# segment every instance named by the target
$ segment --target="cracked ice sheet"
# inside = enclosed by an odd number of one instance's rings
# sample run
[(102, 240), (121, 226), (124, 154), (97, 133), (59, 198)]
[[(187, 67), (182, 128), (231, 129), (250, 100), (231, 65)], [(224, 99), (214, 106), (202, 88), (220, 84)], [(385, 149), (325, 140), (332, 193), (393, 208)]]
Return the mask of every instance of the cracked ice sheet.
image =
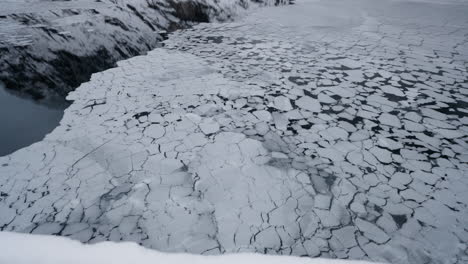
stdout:
[(303, 256), (360, 259), (398, 263), (462, 263), (467, 261), (467, 158), (467, 34), (466, 7), (446, 4), (442, 10), (439, 5), (384, 1), (372, 5), (370, 1), (342, 2), (299, 1), (295, 6), (261, 9), (235, 23), (201, 25), (173, 34), (162, 49), (119, 63), (119, 67), (95, 75), (68, 97), (75, 101), (66, 112), (60, 126), (43, 141), (0, 159), (0, 227), (4, 230), (67, 236), (84, 242), (115, 241), (136, 241), (144, 246), (165, 251), (213, 254), (235, 252), (256, 252)]

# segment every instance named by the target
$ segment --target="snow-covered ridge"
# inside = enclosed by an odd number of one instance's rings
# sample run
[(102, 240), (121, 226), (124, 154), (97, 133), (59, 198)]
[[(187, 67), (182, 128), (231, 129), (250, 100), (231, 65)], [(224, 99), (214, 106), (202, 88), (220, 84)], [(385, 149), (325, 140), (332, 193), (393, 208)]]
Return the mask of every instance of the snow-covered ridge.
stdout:
[(142, 247), (133, 242), (102, 242), (90, 245), (86, 245), (79, 242), (63, 237), (40, 235), (33, 235), (5, 232), (0, 232), (0, 247), (2, 250), (0, 254), (0, 263), (11, 264), (115, 264), (130, 264), (134, 263), (143, 264), (238, 264), (348, 264), (368, 264), (371, 262), (326, 259), (320, 258), (307, 258), (253, 254), (231, 254), (219, 256), (204, 256), (180, 253), (176, 254), (164, 253)]
[(37, 99), (63, 98), (80, 84), (88, 80), (91, 74), (114, 66), (117, 61), (142, 54), (158, 46), (165, 37), (168, 31), (186, 27), (198, 22), (221, 21), (229, 20), (246, 9), (254, 6), (280, 4), (286, 1), (270, 0), (253, 1), (249, 0), (225, 0), (221, 1), (207, 0), (109, 0), (97, 1), (85, 0), (63, 1), (20, 1), (0, 0), (0, 81), (4, 82), (8, 88), (30, 95)]

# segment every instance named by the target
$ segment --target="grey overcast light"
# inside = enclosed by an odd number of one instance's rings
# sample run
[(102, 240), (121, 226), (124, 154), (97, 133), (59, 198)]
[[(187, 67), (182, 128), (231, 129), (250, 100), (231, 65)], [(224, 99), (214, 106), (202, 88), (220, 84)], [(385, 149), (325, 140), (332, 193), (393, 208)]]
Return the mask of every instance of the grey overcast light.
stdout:
[(468, 264), (468, 0), (0, 0), (0, 264), (156, 264), (358, 264), (381, 263), (412, 264)]

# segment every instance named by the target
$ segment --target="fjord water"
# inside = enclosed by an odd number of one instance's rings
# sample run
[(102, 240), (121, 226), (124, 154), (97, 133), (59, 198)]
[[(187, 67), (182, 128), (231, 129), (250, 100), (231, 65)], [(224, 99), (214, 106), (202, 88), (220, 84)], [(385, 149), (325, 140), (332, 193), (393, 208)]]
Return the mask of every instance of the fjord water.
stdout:
[(0, 82), (0, 156), (7, 155), (19, 149), (27, 146), (35, 142), (42, 140), (46, 134), (53, 130), (59, 123), (63, 115), (63, 107), (51, 107), (38, 104), (30, 99), (24, 99), (12, 94), (5, 89), (4, 85)]

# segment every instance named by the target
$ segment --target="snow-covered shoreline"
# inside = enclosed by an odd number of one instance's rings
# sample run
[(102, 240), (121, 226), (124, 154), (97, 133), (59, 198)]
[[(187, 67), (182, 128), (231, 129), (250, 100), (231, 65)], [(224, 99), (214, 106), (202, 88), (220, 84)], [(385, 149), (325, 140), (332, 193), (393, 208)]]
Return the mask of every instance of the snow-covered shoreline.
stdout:
[(0, 263), (11, 264), (115, 264), (131, 264), (135, 263), (142, 264), (219, 264), (330, 264), (369, 264), (369, 262), (361, 261), (334, 260), (332, 259), (278, 256), (255, 254), (231, 254), (219, 256), (204, 256), (180, 253), (178, 254), (164, 253), (142, 247), (133, 242), (102, 242), (92, 245), (88, 245), (63, 237), (40, 235), (33, 235), (4, 232), (0, 232), (0, 247), (2, 250), (0, 254)]
[(21, 0), (15, 1), (1, 0), (0, 21), (0, 80), (10, 89), (43, 103), (52, 103), (63, 100), (68, 93), (90, 78), (92, 73), (102, 71), (115, 66), (117, 61), (143, 54), (159, 46), (161, 41), (166, 37), (168, 32), (187, 27), (199, 22), (220, 21), (230, 20), (246, 10), (261, 5), (274, 5), (276, 0), (264, 0), (253, 2), (249, 0), (227, 0), (222, 1), (204, 0), (152, 0), (112, 1), (108, 0), (100, 1), (79, 0), (69, 1), (29, 1)]

